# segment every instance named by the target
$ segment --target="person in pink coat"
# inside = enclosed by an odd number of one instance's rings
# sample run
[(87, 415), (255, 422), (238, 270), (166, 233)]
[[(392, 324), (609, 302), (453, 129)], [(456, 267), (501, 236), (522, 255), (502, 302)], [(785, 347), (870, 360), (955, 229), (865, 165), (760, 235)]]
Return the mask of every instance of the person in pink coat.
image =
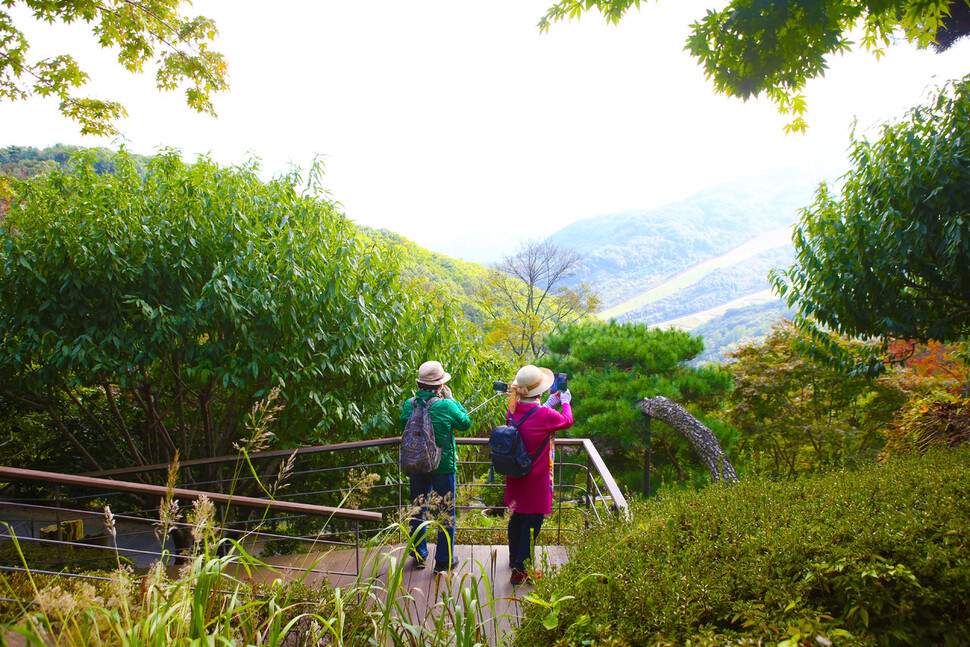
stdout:
[[(556, 380), (550, 369), (527, 365), (521, 368), (509, 388), (509, 414), (513, 422), (517, 423), (529, 414), (518, 428), (526, 450), (532, 455), (546, 444), (547, 450), (539, 453), (529, 474), (521, 478), (506, 477), (504, 502), (511, 510), (508, 528), (509, 552), (513, 584), (521, 584), (527, 579), (526, 562), (531, 560), (533, 547), (538, 537), (545, 515), (551, 513), (553, 497), (553, 464), (555, 432), (572, 427), (571, 395), (569, 390), (551, 395), (540, 407), (540, 397)], [(553, 408), (561, 403), (562, 413)]]

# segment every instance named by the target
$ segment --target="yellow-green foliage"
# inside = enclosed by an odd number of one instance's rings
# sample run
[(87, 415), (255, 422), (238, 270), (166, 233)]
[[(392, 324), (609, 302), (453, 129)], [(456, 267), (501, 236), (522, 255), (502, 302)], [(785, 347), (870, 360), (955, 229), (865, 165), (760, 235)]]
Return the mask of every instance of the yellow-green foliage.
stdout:
[[(864, 645), (961, 645), (970, 642), (970, 546), (967, 541), (970, 511), (970, 449), (964, 448), (893, 460), (854, 472), (844, 471), (778, 483), (753, 477), (729, 488), (711, 487), (699, 492), (672, 492), (633, 507), (630, 519), (594, 528), (585, 535), (562, 572), (536, 583), (536, 596), (548, 601), (555, 591), (568, 591), (576, 597), (560, 604), (553, 630), (529, 623), (515, 641), (522, 645), (581, 645), (596, 631), (640, 645), (813, 644)], [(539, 604), (529, 614), (541, 618), (550, 611)]]
[[(853, 465), (875, 456), (883, 442), (881, 432), (905, 400), (906, 393), (894, 375), (871, 380), (859, 375), (847, 375), (845, 370), (814, 359), (802, 351), (808, 339), (790, 321), (777, 322), (766, 339), (744, 345), (729, 354), (735, 387), (728, 397), (729, 409), (725, 418), (740, 430), (739, 450), (748, 469), (788, 477), (833, 465)], [(853, 352), (868, 351), (870, 344), (833, 335), (831, 339)]]
[(401, 278), (406, 282), (422, 290), (442, 289), (449, 296), (459, 303), (466, 318), (475, 323), (481, 323), (481, 313), (475, 294), (480, 283), (486, 278), (488, 271), (484, 266), (448, 257), (425, 249), (400, 235), (385, 229), (378, 230), (358, 225), (359, 235), (366, 240), (392, 249), (401, 255)]

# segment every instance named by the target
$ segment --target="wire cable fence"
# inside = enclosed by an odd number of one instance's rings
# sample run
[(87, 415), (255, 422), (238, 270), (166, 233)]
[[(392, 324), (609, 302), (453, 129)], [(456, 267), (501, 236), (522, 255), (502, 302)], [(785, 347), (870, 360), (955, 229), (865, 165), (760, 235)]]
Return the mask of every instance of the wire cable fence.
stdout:
[[(137, 571), (162, 561), (163, 566), (176, 566), (191, 554), (194, 527), (187, 517), (192, 505), (204, 496), (215, 505), (217, 534), (234, 541), (251, 555), (261, 557), (362, 547), (395, 522), (405, 522), (413, 510), (407, 477), (398, 464), (399, 437), (186, 461), (178, 465), (179, 488), (165, 486), (172, 465), (164, 464), (131, 467), (81, 475), (68, 475), (0, 466), (0, 537), (0, 575), (30, 572), (95, 577), (122, 562)], [(590, 440), (569, 438), (555, 440), (553, 470), (554, 510), (545, 543), (566, 544), (568, 534), (626, 510), (626, 501)], [(503, 479), (491, 473), (486, 438), (458, 438), (457, 511), (456, 544), (502, 544), (505, 540)], [(331, 572), (335, 575), (353, 575), (361, 570), (358, 557), (352, 571)], [(105, 508), (111, 509), (111, 529), (106, 525)], [(230, 541), (219, 545), (231, 551)]]

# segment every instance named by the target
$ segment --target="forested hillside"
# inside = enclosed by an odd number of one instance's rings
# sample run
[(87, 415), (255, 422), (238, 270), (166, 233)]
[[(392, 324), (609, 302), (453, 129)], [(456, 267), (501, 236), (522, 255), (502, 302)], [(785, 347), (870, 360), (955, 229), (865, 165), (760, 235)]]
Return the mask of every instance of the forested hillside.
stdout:
[(763, 339), (781, 319), (790, 318), (793, 313), (782, 300), (768, 302), (730, 310), (721, 317), (717, 317), (691, 330), (691, 334), (702, 338), (705, 351), (694, 360), (694, 365), (710, 362), (725, 362), (729, 360), (725, 355), (745, 343)]
[[(569, 225), (550, 237), (550, 241), (579, 252), (584, 258), (584, 268), (574, 280), (587, 283), (599, 292), (605, 307), (610, 307), (659, 284), (694, 265), (726, 253), (764, 232), (794, 222), (799, 208), (808, 203), (817, 178), (794, 172), (780, 172), (755, 179), (742, 179), (727, 185), (705, 190), (684, 201), (653, 209), (592, 217)], [(785, 263), (785, 258), (769, 256), (754, 263), (746, 263), (731, 271), (714, 276), (715, 286), (701, 286), (700, 292), (716, 292), (726, 302), (754, 284), (763, 286), (767, 267), (773, 262)], [(689, 301), (707, 302), (699, 293), (677, 298), (675, 302), (685, 301), (685, 310), (679, 312), (669, 306), (636, 315), (629, 319), (651, 323), (690, 312)]]
[(794, 259), (794, 250), (790, 245), (762, 252), (738, 265), (716, 270), (705, 276), (698, 282), (688, 285), (668, 296), (616, 317), (617, 321), (644, 322), (652, 323), (666, 321), (721, 305), (738, 297), (748, 295), (770, 288), (767, 278), (770, 269), (790, 266)]
[[(55, 169), (66, 170), (70, 164), (71, 157), (82, 148), (75, 146), (59, 144), (42, 149), (32, 147), (10, 146), (0, 149), (0, 174), (10, 176), (17, 179), (26, 179)], [(115, 165), (112, 159), (116, 151), (101, 147), (89, 149), (95, 158), (93, 167), (98, 174), (115, 172)], [(143, 174), (151, 157), (142, 155), (131, 155), (139, 172)]]
[(473, 298), (474, 293), (487, 272), (486, 268), (481, 265), (452, 258), (423, 248), (403, 236), (385, 229), (378, 230), (357, 224), (360, 235), (366, 239), (395, 249), (401, 253), (402, 265), (401, 277), (429, 290), (437, 288), (443, 289), (460, 303), (464, 314), (471, 321), (477, 324), (481, 321), (480, 309)]

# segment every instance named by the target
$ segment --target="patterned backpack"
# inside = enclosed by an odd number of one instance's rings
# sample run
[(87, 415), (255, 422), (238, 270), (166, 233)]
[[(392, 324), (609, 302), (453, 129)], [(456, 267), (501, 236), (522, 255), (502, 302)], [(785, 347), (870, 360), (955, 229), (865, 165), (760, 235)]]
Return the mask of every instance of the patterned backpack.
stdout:
[(432, 404), (440, 399), (436, 397), (429, 398), (426, 403), (416, 397), (412, 399), (412, 411), (402, 433), (400, 449), (400, 466), (403, 471), (410, 474), (425, 474), (433, 472), (439, 465), (443, 450), (436, 445), (434, 430), (429, 411)]

